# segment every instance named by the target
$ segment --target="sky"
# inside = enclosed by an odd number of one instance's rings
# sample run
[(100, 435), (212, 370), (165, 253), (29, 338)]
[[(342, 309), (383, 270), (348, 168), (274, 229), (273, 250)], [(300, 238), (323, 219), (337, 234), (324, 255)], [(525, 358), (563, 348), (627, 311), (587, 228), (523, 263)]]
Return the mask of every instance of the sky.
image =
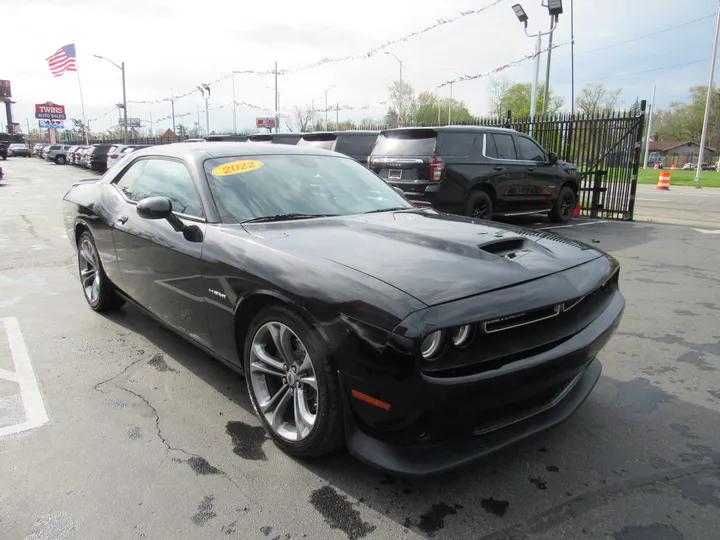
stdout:
[[(530, 17), (528, 32), (547, 31), (551, 19), (539, 0), (502, 0), (479, 14), (467, 15), (369, 55), (380, 46), (461, 14), (493, 4), (497, 0), (367, 0), (349, 3), (323, 0), (257, 2), (246, 0), (205, 0), (201, 2), (170, 0), (31, 0), (5, 1), (2, 7), (4, 52), (0, 60), (0, 78), (12, 82), (14, 120), (35, 129), (34, 104), (50, 101), (66, 106), (68, 117), (82, 117), (78, 77), (73, 72), (54, 79), (45, 59), (68, 42), (76, 45), (86, 115), (93, 131), (100, 132), (117, 124), (118, 112), (113, 106), (122, 100), (121, 72), (109, 62), (93, 57), (98, 54), (125, 65), (129, 116), (152, 122), (155, 130), (172, 127), (170, 102), (136, 104), (132, 101), (151, 101), (193, 93), (176, 101), (175, 114), (193, 113), (177, 121), (189, 126), (198, 120), (205, 126), (205, 104), (196, 86), (213, 81), (209, 102), (210, 130), (218, 132), (233, 130), (233, 70), (272, 71), (277, 61), (279, 70), (297, 68), (328, 59), (359, 55), (361, 59), (333, 62), (278, 77), (279, 110), (291, 113), (298, 107), (324, 108), (326, 89), (330, 106), (373, 106), (366, 110), (340, 110), (339, 120), (383, 117), (387, 107), (376, 104), (387, 99), (389, 85), (399, 77), (399, 63), (386, 50), (403, 60), (403, 79), (421, 93), (456, 77), (484, 73), (533, 53), (536, 41), (526, 36), (511, 7), (520, 1)], [(598, 82), (611, 89), (622, 88), (622, 104), (630, 107), (637, 97), (650, 101), (653, 85), (657, 85), (656, 109), (685, 98), (691, 85), (707, 85), (718, 4), (717, 0), (574, 0), (576, 95), (584, 84)], [(235, 99), (263, 109), (236, 106), (237, 129), (254, 128), (256, 116), (271, 116), (274, 109), (274, 75), (238, 74), (235, 79)], [(551, 87), (564, 98), (567, 111), (571, 101), (570, 0), (563, 0), (564, 12), (555, 31), (551, 68)], [(488, 115), (488, 86), (491, 76), (452, 84), (453, 98), (463, 100), (473, 115)], [(517, 82), (531, 82), (534, 61), (526, 61), (495, 76)], [(540, 71), (543, 81), (547, 54), (542, 56)], [(449, 86), (435, 91), (442, 97), (449, 96)], [(6, 123), (2, 110), (0, 132)]]

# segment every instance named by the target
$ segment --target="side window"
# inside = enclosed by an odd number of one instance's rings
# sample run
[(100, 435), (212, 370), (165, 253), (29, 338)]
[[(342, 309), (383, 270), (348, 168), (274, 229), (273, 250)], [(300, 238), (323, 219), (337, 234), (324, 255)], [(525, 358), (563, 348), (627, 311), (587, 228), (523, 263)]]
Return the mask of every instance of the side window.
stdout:
[[(485, 155), (488, 157), (497, 159), (498, 155), (496, 146), (494, 138), (491, 134), (485, 134), (484, 139), (485, 137)], [(482, 140), (479, 141), (482, 142)]]
[(475, 140), (475, 135), (471, 133), (455, 133), (445, 132), (442, 134), (441, 151), (441, 155), (454, 156), (468, 156)]
[(137, 202), (147, 197), (156, 196), (162, 196), (167, 197), (171, 200), (174, 212), (196, 217), (203, 217), (201, 203), (189, 172), (184, 164), (173, 161), (157, 159), (146, 160), (144, 168), (133, 188), (131, 199)]
[(115, 184), (129, 200), (135, 200), (133, 197), (133, 189), (136, 181), (140, 177), (147, 162), (147, 160), (139, 160), (129, 167)]
[(531, 161), (546, 161), (545, 153), (539, 145), (532, 140), (526, 137), (521, 136), (517, 137), (518, 147), (519, 159)]
[(495, 144), (497, 155), (497, 159), (505, 159), (514, 160), (518, 159), (512, 135), (509, 135), (496, 133), (492, 135)]

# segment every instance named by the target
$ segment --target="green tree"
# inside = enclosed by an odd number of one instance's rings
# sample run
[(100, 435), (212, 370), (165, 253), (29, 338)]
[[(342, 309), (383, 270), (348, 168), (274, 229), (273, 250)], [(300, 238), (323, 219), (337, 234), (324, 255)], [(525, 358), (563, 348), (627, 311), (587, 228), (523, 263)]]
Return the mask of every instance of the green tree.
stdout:
[[(529, 117), (531, 109), (532, 83), (514, 83), (504, 80), (491, 81), (490, 88), (490, 108), (492, 116), (499, 118), (505, 118), (508, 111), (512, 111), (513, 117)], [(551, 115), (556, 114), (563, 107), (564, 99), (553, 92), (551, 87), (548, 94), (548, 104), (547, 113)], [(544, 82), (538, 85), (537, 93), (536, 116), (541, 115), (544, 101)]]
[(605, 113), (612, 111), (617, 109), (620, 103), (620, 96), (622, 93), (622, 87), (612, 91), (605, 88), (604, 84), (590, 84), (582, 88), (579, 95), (575, 101), (575, 109), (582, 113), (591, 115)]
[(440, 98), (433, 94), (424, 94), (418, 98), (418, 108), (416, 118), (416, 124), (421, 125), (447, 124), (449, 119), (451, 124), (456, 124), (471, 123), (475, 121), (475, 117), (470, 113), (463, 101), (458, 100), (451, 98)]

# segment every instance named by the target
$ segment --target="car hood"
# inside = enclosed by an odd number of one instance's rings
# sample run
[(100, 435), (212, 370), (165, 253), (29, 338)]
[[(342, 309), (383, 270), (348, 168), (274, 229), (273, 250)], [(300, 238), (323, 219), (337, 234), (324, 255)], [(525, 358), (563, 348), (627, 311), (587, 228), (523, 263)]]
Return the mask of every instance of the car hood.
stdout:
[(254, 241), (303, 259), (325, 259), (371, 276), (407, 293), (427, 305), (434, 305), (495, 290), (550, 275), (604, 256), (602, 252), (582, 243), (540, 232), (513, 226), (440, 213), (434, 210), (417, 210), (268, 223), (260, 223), (228, 228), (227, 232), (244, 235), (242, 228), (254, 237)]

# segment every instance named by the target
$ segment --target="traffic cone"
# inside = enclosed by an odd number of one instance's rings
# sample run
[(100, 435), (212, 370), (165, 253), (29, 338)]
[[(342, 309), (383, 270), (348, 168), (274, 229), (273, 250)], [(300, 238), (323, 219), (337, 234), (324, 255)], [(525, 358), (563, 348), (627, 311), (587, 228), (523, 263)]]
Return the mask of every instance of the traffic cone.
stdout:
[(671, 170), (677, 170), (677, 164), (673, 163), (671, 166)]
[(572, 215), (573, 218), (577, 218), (580, 216), (581, 212), (581, 206), (579, 203), (575, 208)]
[(657, 189), (662, 190), (669, 190), (671, 183), (671, 175), (670, 171), (664, 170), (660, 172)]
[(659, 164), (660, 163), (656, 162), (654, 164), (654, 169), (659, 169), (660, 167), (659, 168)]

